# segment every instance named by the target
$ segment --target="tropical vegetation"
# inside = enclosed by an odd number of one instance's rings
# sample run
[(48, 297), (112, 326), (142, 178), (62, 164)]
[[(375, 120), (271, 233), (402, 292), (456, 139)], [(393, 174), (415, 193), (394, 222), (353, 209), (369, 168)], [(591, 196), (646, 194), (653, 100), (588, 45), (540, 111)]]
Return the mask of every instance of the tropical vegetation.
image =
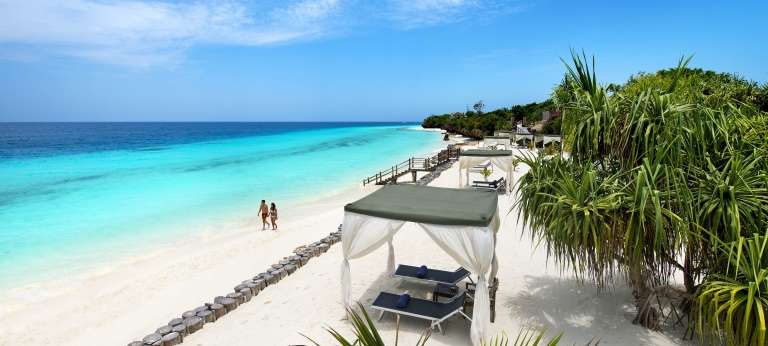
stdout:
[[(439, 115), (432, 115), (424, 119), (421, 125), (425, 128), (438, 128), (455, 133), (474, 138), (481, 138), (487, 135), (493, 135), (496, 130), (509, 130), (513, 128), (513, 123), (523, 122), (525, 124), (532, 124), (541, 120), (542, 112), (555, 110), (556, 106), (551, 98), (539, 103), (535, 102), (527, 104), (501, 108), (488, 112), (483, 112), (484, 104), (480, 101), (470, 110)], [(560, 128), (559, 121), (554, 126), (546, 126), (557, 121), (553, 120), (545, 124), (544, 133), (559, 133)]]
[[(598, 83), (594, 61), (573, 53), (562, 82), (554, 91), (551, 99), (562, 112), (561, 130), (565, 138), (564, 155), (530, 155), (519, 160), (530, 168), (517, 187), (521, 219), (528, 226), (527, 235), (546, 248), (548, 256), (564, 270), (573, 272), (580, 281), (595, 283), (600, 289), (625, 281), (632, 287), (637, 309), (636, 322), (651, 328), (661, 328), (667, 323), (686, 325), (703, 340), (722, 340), (735, 345), (764, 345), (768, 299), (768, 162), (764, 157), (768, 149), (768, 115), (766, 107), (768, 88), (732, 75), (687, 68), (690, 58), (681, 60), (676, 68), (634, 76), (624, 85), (603, 85)], [(676, 284), (675, 275), (682, 276), (682, 285)]]

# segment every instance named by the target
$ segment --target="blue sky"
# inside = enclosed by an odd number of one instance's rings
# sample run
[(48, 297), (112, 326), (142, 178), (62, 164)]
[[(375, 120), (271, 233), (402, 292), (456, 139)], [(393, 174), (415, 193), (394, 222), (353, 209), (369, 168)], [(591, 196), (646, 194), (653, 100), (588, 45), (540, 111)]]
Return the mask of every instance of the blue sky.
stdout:
[(428, 114), (462, 110), (480, 98), (491, 108), (545, 99), (564, 73), (560, 57), (568, 57), (570, 47), (596, 55), (601, 82), (621, 82), (637, 71), (652, 71), (674, 65), (682, 54), (695, 54), (692, 66), (736, 73), (758, 82), (768, 81), (768, 1), (628, 1), (352, 0), (208, 1), (0, 0), (0, 121), (325, 121), (418, 121)]

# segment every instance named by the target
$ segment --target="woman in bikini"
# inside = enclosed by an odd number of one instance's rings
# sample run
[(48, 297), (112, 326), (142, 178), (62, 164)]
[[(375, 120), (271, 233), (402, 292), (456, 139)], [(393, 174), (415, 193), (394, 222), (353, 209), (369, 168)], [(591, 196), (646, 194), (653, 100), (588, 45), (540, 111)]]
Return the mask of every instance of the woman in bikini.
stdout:
[(265, 201), (266, 200), (262, 200), (260, 205), (259, 212), (261, 215), (262, 220), (263, 224), (263, 230), (265, 230), (269, 223), (268, 223), (267, 219), (269, 215), (269, 209)]
[(277, 226), (276, 222), (278, 218), (278, 215), (275, 203), (271, 203), (270, 212), (270, 217), (273, 228), (273, 230), (277, 230)]

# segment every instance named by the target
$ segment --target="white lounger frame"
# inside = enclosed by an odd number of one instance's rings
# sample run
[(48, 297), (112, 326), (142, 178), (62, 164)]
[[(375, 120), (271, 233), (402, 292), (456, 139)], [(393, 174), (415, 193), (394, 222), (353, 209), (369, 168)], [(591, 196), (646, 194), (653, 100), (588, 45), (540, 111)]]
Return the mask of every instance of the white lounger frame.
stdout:
[(440, 319), (435, 319), (431, 317), (415, 314), (387, 308), (375, 306), (370, 306), (374, 309), (380, 310), (380, 314), (378, 318), (379, 322), (383, 317), (385, 312), (389, 312), (395, 314), (398, 324), (399, 324), (400, 315), (404, 315), (430, 321), (430, 328), (433, 329), (436, 327), (441, 334), (444, 334), (444, 330), (442, 328), (440, 323), (444, 321), (448, 318), (458, 313), (459, 314), (471, 322), (471, 318), (464, 314), (461, 307), (457, 309)]

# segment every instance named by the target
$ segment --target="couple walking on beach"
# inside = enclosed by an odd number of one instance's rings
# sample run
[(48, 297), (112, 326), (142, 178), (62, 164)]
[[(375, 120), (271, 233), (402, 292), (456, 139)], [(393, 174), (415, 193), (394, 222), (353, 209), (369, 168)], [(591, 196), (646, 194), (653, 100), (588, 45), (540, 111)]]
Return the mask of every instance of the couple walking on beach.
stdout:
[(268, 218), (270, 219), (272, 228), (273, 230), (277, 230), (277, 225), (276, 223), (278, 218), (277, 209), (274, 201), (269, 208), (266, 202), (267, 201), (263, 200), (261, 202), (260, 209), (259, 209), (263, 223), (263, 229), (266, 230), (270, 223), (267, 219)]

